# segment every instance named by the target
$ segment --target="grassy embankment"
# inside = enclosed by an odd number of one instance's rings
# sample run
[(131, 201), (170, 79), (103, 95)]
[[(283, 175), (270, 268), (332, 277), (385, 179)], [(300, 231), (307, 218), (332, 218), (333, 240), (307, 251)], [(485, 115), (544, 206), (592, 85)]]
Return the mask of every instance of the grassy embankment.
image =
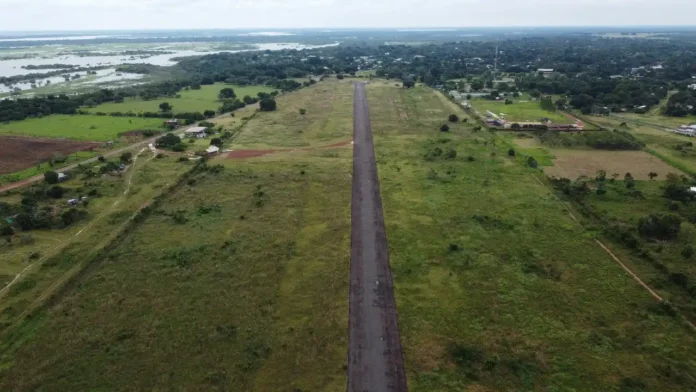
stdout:
[[(470, 125), (454, 124), (448, 134), (437, 130), (452, 111), (431, 90), (420, 88), (406, 90), (387, 85), (370, 84), (368, 92), (396, 290), (396, 296), (410, 391), (510, 390), (618, 390), (635, 385), (645, 385), (645, 390), (682, 390), (695, 379), (696, 369), (689, 361), (695, 354), (693, 335), (676, 321), (655, 311), (657, 302), (620, 268), (592, 239), (592, 234), (576, 223), (550, 189), (535, 178), (536, 172), (507, 155), (508, 147), (486, 132), (472, 133)], [(450, 148), (457, 152), (455, 159), (445, 159)], [(433, 158), (436, 147), (444, 152)]]
[[(161, 203), (160, 207), (89, 268), (53, 302), (13, 332), (4, 347), (0, 389), (51, 388), (65, 390), (88, 389), (294, 390), (344, 390), (348, 307), (351, 159), (351, 147), (307, 151), (283, 152), (247, 160), (212, 159), (208, 164), (225, 166), (221, 172), (210, 171), (194, 176)], [(303, 143), (352, 137), (352, 85), (347, 81), (324, 83), (278, 98), (278, 113), (257, 113), (229, 148), (247, 148), (260, 144), (274, 148), (292, 147), (301, 139)], [(278, 133), (275, 141), (265, 128), (279, 117), (287, 121), (287, 129), (312, 129), (301, 133)], [(297, 115), (297, 104), (307, 109), (307, 118)]]

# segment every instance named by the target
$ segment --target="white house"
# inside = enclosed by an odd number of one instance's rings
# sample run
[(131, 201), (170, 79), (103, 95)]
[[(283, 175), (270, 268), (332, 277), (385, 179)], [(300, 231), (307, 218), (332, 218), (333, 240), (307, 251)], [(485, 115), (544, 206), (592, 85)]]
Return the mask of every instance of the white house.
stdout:
[(207, 154), (212, 155), (217, 154), (219, 151), (220, 150), (219, 147), (211, 145), (206, 150)]
[(201, 138), (206, 136), (206, 132), (207, 128), (205, 127), (192, 127), (190, 128), (185, 130), (184, 132), (187, 137), (197, 137)]
[(64, 173), (59, 172), (58, 174), (57, 172), (58, 177), (58, 181), (61, 182), (66, 180), (70, 177)]

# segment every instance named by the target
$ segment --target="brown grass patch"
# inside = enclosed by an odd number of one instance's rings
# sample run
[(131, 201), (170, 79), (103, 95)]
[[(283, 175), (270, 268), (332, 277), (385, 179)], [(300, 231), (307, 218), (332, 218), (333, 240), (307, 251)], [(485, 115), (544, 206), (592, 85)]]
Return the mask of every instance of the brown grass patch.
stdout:
[(667, 173), (683, 174), (681, 172), (657, 158), (644, 151), (609, 151), (587, 150), (561, 150), (554, 149), (550, 151), (555, 155), (554, 166), (543, 169), (547, 175), (575, 179), (581, 176), (595, 176), (598, 170), (605, 170), (610, 177), (614, 172), (622, 176), (629, 171), (635, 179), (642, 180), (649, 180), (648, 173), (653, 172), (658, 173), (658, 179), (664, 179)]
[(0, 174), (5, 174), (15, 172), (30, 167), (35, 164), (46, 160), (54, 154), (68, 155), (77, 151), (90, 150), (100, 145), (99, 143), (89, 142), (82, 142), (57, 139), (48, 139), (27, 137), (11, 136), (0, 136)]

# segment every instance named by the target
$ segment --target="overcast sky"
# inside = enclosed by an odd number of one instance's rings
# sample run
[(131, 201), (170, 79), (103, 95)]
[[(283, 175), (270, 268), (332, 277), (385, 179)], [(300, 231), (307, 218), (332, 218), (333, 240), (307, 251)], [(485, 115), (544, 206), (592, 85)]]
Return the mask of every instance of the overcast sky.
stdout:
[(0, 0), (1, 19), (0, 30), (89, 30), (122, 29), (280, 28), (318, 27), (322, 28), (351, 27), (439, 27), (521, 26), (660, 25), (694, 25), (696, 20), (696, 0), (499, 0), (41, 0), (37, 1), (15, 0)]

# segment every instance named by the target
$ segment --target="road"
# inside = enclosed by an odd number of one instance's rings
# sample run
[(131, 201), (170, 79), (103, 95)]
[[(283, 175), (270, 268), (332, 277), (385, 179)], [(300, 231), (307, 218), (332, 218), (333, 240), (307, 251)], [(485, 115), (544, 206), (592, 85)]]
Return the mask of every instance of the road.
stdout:
[(398, 326), (398, 319), (389, 262), (388, 250), (372, 135), (364, 84), (356, 82), (354, 102), (354, 144), (352, 198), (351, 261), (350, 271), (348, 373), (347, 392), (368, 392), (407, 391), (406, 380)]

